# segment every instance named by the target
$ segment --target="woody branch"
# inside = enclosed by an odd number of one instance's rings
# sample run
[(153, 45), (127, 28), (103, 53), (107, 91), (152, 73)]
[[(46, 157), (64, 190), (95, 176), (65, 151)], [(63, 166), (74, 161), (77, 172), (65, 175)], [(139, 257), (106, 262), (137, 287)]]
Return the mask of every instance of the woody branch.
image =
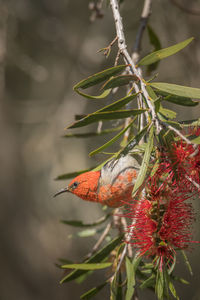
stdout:
[[(146, 88), (146, 84), (139, 69), (137, 69), (135, 63), (129, 54), (127, 50), (127, 47), (124, 33), (122, 19), (119, 10), (118, 0), (110, 0), (110, 3), (112, 10), (115, 22), (116, 31), (118, 39), (118, 47), (120, 52), (123, 56), (126, 63), (130, 65), (129, 72), (129, 73), (133, 74), (138, 78), (139, 84), (138, 83), (134, 83), (134, 87), (136, 92), (138, 93), (141, 91), (142, 94), (151, 113), (152, 119), (152, 123), (154, 123), (156, 128), (156, 132), (158, 135), (160, 131), (165, 127), (173, 131), (182, 139), (186, 142), (186, 143), (194, 145), (193, 146), (195, 150), (195, 144), (191, 143), (180, 131), (176, 129), (172, 126), (165, 123), (163, 125), (163, 122), (158, 119), (154, 106), (148, 93)], [(151, 4), (151, 0), (146, 0), (145, 3), (142, 14), (147, 18), (150, 13)]]
[(136, 92), (138, 93), (141, 88), (141, 91), (150, 110), (152, 116), (152, 120), (155, 124), (157, 132), (158, 133), (160, 132), (162, 128), (157, 117), (154, 107), (151, 101), (148, 93), (146, 89), (146, 84), (136, 67), (127, 50), (126, 40), (125, 39), (123, 27), (122, 20), (121, 16), (119, 12), (119, 8), (118, 1), (116, 0), (110, 0), (110, 3), (112, 10), (115, 22), (116, 31), (118, 39), (118, 45), (119, 49), (123, 56), (126, 63), (130, 65), (129, 72), (129, 73), (133, 74), (137, 77), (139, 81), (139, 85), (136, 83), (134, 83), (134, 87)]

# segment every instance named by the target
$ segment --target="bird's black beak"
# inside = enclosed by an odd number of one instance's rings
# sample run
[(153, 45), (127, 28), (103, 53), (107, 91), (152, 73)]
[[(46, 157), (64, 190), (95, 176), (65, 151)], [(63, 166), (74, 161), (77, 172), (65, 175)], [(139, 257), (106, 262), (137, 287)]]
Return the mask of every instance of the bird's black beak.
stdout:
[(63, 193), (68, 192), (69, 192), (68, 186), (67, 188), (64, 188), (59, 191), (55, 194), (54, 195), (53, 197), (55, 197)]

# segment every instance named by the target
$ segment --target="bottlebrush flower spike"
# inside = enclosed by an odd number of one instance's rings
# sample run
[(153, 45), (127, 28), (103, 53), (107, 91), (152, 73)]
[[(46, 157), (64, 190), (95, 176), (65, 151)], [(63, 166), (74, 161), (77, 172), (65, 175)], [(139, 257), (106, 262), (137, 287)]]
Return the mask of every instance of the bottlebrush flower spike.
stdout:
[(129, 231), (131, 235), (131, 243), (139, 250), (140, 254), (155, 258), (159, 263), (159, 268), (162, 269), (163, 265), (170, 260), (172, 261), (176, 250), (181, 249), (186, 249), (192, 241), (191, 238), (191, 227), (194, 220), (194, 215), (192, 207), (189, 203), (185, 203), (187, 196), (183, 196), (180, 192), (179, 188), (170, 186), (167, 182), (160, 184), (158, 174), (157, 172), (149, 181), (147, 185), (147, 193), (145, 198), (141, 199), (139, 203), (135, 203), (129, 206), (131, 210), (126, 216), (134, 220), (134, 224), (129, 226)]
[[(172, 164), (175, 165), (176, 171), (179, 177), (179, 181), (180, 183), (183, 179), (185, 185), (187, 185), (187, 186), (191, 192), (194, 191), (198, 190), (200, 193), (200, 189), (197, 187), (200, 183), (200, 145), (196, 145), (196, 147), (195, 147), (191, 144), (187, 144), (186, 142), (181, 140), (173, 144), (172, 149), (171, 156)], [(200, 132), (200, 128), (195, 128), (191, 129), (190, 127), (190, 134), (197, 136), (199, 136)], [(198, 184), (196, 185), (191, 183), (192, 181), (196, 183)]]
[[(160, 153), (160, 163), (157, 173), (162, 177), (166, 177), (166, 176), (170, 177), (171, 183), (174, 186), (179, 187), (180, 191), (184, 190), (191, 193), (194, 192), (200, 192), (200, 145), (196, 145), (190, 144), (185, 141), (180, 139), (174, 142), (170, 147), (170, 149), (163, 149)], [(200, 128), (189, 128), (190, 135), (199, 136), (200, 132)]]

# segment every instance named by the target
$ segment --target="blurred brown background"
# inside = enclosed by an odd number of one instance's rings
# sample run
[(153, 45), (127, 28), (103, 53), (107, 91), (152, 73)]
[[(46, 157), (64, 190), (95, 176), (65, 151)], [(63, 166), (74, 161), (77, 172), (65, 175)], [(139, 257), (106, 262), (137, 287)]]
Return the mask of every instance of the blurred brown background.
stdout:
[[(0, 186), (1, 190), (1, 208), (0, 212), (1, 238), (0, 265), (1, 269), (0, 292), (0, 299), (5, 300), (19, 299), (24, 300), (79, 299), (80, 294), (102, 281), (103, 272), (100, 272), (80, 286), (74, 283), (59, 285), (62, 272), (54, 266), (58, 258), (63, 257), (76, 261), (90, 250), (94, 242), (94, 238), (83, 239), (75, 237), (69, 239), (67, 236), (77, 231), (59, 223), (60, 219), (80, 219), (90, 222), (103, 214), (98, 205), (84, 202), (72, 196), (65, 195), (55, 200), (52, 195), (67, 183), (54, 181), (55, 177), (60, 174), (90, 167), (103, 159), (101, 155), (89, 160), (87, 153), (104, 143), (104, 138), (81, 140), (60, 138), (64, 133), (64, 127), (73, 121), (74, 115), (93, 111), (102, 106), (101, 101), (86, 100), (75, 94), (72, 88), (75, 83), (106, 66), (113, 66), (113, 56), (107, 60), (97, 50), (107, 45), (115, 36), (113, 21), (110, 9), (104, 6), (105, 17), (91, 24), (89, 18), (88, 1), (50, 0), (1, 0), (0, 11), (0, 124), (1, 141), (0, 154), (1, 176)], [(150, 24), (159, 35), (163, 48), (193, 36), (196, 40), (182, 52), (162, 62), (159, 67), (159, 80), (199, 87), (200, 45), (199, 27), (200, 23), (200, 16), (186, 14), (167, 0), (154, 1)], [(194, 246), (194, 251), (189, 254), (195, 276), (191, 279), (180, 258), (176, 272), (193, 282), (190, 286), (178, 287), (181, 299), (200, 300), (200, 270), (199, 259), (200, 251), (198, 246)], [(143, 1), (139, 0), (125, 0), (122, 9), (128, 45), (131, 52), (139, 22)], [(181, 109), (177, 106), (179, 119), (191, 119), (199, 116), (199, 107)], [(145, 33), (142, 46), (142, 56), (152, 50), (148, 43), (148, 38)], [(200, 1), (181, 1), (185, 6), (200, 9)], [(195, 228), (195, 238), (199, 240), (199, 205), (196, 201), (197, 217), (197, 224)], [(106, 289), (94, 299), (109, 299)], [(152, 294), (142, 294), (141, 299), (155, 299)]]

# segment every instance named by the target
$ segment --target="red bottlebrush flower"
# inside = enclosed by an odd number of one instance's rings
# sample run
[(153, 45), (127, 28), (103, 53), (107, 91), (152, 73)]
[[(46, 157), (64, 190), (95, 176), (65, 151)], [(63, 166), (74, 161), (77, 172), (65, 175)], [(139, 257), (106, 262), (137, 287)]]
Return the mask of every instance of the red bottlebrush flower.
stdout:
[(186, 197), (180, 194), (179, 189), (169, 185), (168, 183), (160, 183), (159, 181), (158, 172), (148, 181), (146, 192), (147, 193), (145, 198), (141, 199), (139, 203), (132, 204), (131, 211), (127, 216), (134, 220), (133, 225), (130, 225), (129, 230), (131, 237), (131, 243), (139, 250), (140, 254), (155, 258), (159, 261), (159, 268), (162, 269), (163, 264), (170, 260), (173, 260), (174, 254), (177, 249), (186, 249), (191, 241), (191, 226), (194, 220), (194, 216), (191, 204), (185, 203)]
[[(198, 186), (200, 183), (200, 148), (199, 144), (196, 149), (190, 144), (186, 144), (185, 142), (181, 141), (173, 144), (171, 157), (175, 168), (174, 170), (178, 176), (177, 180), (177, 184), (179, 181), (179, 183), (183, 180), (185, 185), (186, 184), (191, 192), (197, 190), (195, 189), (199, 190)], [(194, 184), (191, 183), (194, 182)]]
[[(174, 142), (168, 150), (163, 150), (160, 155), (160, 164), (157, 172), (160, 176), (164, 177), (169, 176), (171, 177), (171, 184), (179, 186), (180, 190), (184, 190), (188, 192), (200, 192), (200, 145), (195, 145), (188, 143), (184, 140), (179, 140)], [(190, 135), (199, 136), (200, 132), (200, 128), (190, 128), (189, 131)]]

